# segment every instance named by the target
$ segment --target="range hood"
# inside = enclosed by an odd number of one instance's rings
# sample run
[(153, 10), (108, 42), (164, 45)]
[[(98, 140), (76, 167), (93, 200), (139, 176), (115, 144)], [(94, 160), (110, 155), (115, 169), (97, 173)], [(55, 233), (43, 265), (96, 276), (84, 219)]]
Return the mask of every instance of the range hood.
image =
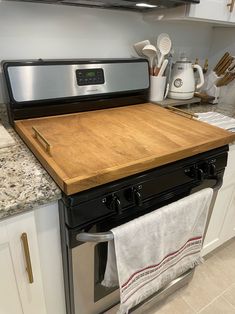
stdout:
[(53, 4), (58, 4), (78, 6), (89, 7), (103, 8), (112, 9), (120, 9), (145, 12), (153, 10), (179, 6), (180, 5), (193, 3), (195, 4), (200, 2), (200, 0), (45, 0), (19, 0), (25, 2), (48, 3)]

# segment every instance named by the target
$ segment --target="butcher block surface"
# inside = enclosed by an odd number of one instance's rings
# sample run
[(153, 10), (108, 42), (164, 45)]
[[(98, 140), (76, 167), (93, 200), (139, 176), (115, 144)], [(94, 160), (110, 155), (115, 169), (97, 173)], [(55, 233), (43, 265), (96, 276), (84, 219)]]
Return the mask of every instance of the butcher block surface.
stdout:
[[(63, 191), (68, 195), (85, 190), (153, 168), (225, 145), (235, 140), (235, 134), (199, 121), (185, 117), (153, 104), (147, 103), (144, 104), (64, 115), (15, 121), (16, 130), (50, 174)], [(49, 153), (46, 149), (47, 145), (41, 138), (35, 138), (33, 127), (37, 129), (51, 146)]]

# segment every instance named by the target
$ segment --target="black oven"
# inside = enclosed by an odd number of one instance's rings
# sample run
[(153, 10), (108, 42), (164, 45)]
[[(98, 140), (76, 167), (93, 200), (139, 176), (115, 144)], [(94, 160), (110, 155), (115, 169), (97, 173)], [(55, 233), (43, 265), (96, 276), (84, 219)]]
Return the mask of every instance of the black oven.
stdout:
[[(220, 148), (188, 158), (120, 180), (83, 192), (70, 196), (64, 195), (60, 203), (60, 215), (65, 282), (67, 309), (67, 314), (100, 314), (111, 308), (120, 301), (118, 287), (110, 289), (101, 285), (104, 275), (107, 258), (107, 242), (113, 239), (109, 230), (115, 227), (186, 196), (206, 187), (212, 187), (214, 191), (213, 204), (218, 190), (222, 183), (223, 174), (227, 161), (227, 154), (228, 146)], [(157, 293), (152, 299), (157, 298)], [(211, 212), (213, 205), (211, 203)], [(210, 217), (209, 214), (207, 225)]]

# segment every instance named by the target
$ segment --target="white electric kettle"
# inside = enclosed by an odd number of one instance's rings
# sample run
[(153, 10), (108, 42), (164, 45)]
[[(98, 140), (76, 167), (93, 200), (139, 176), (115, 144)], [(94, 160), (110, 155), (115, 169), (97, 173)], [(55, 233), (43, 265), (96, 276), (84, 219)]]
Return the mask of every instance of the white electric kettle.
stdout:
[[(185, 57), (183, 57), (173, 65), (172, 76), (169, 89), (168, 97), (174, 99), (188, 99), (193, 98), (195, 90), (195, 89), (199, 89), (204, 83), (204, 77), (202, 69), (199, 65), (194, 65)], [(200, 82), (196, 85), (193, 69), (197, 69), (199, 74)]]

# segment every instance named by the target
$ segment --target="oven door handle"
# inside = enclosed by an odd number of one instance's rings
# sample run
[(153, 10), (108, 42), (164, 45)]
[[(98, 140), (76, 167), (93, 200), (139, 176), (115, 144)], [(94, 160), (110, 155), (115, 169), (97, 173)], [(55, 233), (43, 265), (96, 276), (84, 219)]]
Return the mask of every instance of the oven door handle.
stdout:
[(219, 190), (221, 187), (223, 183), (223, 177), (218, 176), (214, 176), (216, 177), (210, 178), (216, 180), (216, 182), (214, 186), (212, 186), (212, 189), (215, 190)]
[(77, 241), (82, 242), (96, 242), (98, 243), (112, 241), (114, 238), (113, 233), (110, 231), (106, 232), (94, 233), (90, 233), (82, 232), (77, 234), (76, 239)]

